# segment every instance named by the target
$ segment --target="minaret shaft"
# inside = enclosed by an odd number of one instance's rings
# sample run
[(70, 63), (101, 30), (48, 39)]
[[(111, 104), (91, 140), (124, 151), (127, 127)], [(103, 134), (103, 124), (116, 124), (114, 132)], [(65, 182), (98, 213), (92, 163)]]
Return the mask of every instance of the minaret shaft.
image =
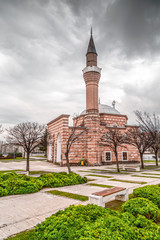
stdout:
[(84, 80), (86, 84), (86, 112), (89, 113), (98, 113), (98, 86), (101, 74), (100, 75), (101, 70), (98, 66), (97, 68), (97, 55), (93, 39), (92, 34), (91, 35), (90, 39), (86, 56), (86, 66), (83, 70), (83, 74)]

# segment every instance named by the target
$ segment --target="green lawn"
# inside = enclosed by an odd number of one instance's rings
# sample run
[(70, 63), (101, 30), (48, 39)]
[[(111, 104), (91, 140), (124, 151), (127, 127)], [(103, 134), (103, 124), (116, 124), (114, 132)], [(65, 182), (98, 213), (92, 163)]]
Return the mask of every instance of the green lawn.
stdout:
[(24, 170), (17, 169), (15, 170), (8, 170), (0, 171), (0, 173), (4, 173), (13, 172), (23, 171)]
[(155, 160), (143, 160), (143, 162), (155, 162)]
[(27, 158), (20, 157), (16, 157), (16, 158), (2, 159), (0, 159), (0, 161), (7, 161), (20, 160), (25, 160)]
[[(15, 159), (11, 158), (13, 159), (0, 159), (0, 162), (8, 162), (6, 163), (11, 162), (15, 162), (26, 161), (26, 157), (25, 159), (23, 158), (17, 158)], [(31, 158), (28, 160), (33, 161), (45, 161), (45, 159), (37, 159)]]
[(89, 200), (88, 196), (78, 195), (80, 194), (75, 194), (67, 192), (65, 192), (57, 190), (52, 190), (47, 192), (50, 193), (54, 195), (63, 196), (68, 198), (77, 199), (75, 200), (85, 201)]
[(13, 240), (36, 240), (35, 233), (34, 235), (35, 231), (34, 229), (20, 233), (16, 236), (8, 238), (8, 239)]
[[(150, 169), (148, 170), (152, 169), (156, 169), (160, 167), (159, 165), (158, 167), (154, 165), (147, 165), (149, 166), (144, 166), (144, 169)], [(159, 170), (160, 170), (160, 169), (159, 168)]]
[(87, 185), (96, 186), (104, 188), (110, 188), (115, 187), (110, 185), (97, 184), (93, 183), (89, 183), (85, 185)]
[(160, 178), (160, 177), (153, 176), (149, 176), (145, 175), (146, 176), (136, 175), (132, 175), (132, 177), (137, 177), (150, 178)]
[(93, 174), (89, 174), (85, 176), (93, 176), (98, 177), (109, 178), (113, 178), (110, 176), (106, 176)]
[(142, 184), (146, 184), (147, 182), (133, 181), (126, 180), (114, 179), (109, 179), (109, 181), (113, 181), (122, 182), (131, 183)]
[(30, 171), (29, 173), (30, 175), (39, 174), (46, 174), (53, 173), (53, 170), (52, 172), (50, 171)]
[(102, 169), (91, 169), (94, 170), (96, 172), (103, 172), (108, 173), (121, 174), (129, 174), (129, 173), (125, 171), (124, 170), (124, 173), (122, 169), (121, 172), (113, 171)]
[(160, 174), (154, 173), (142, 173), (140, 174), (149, 175), (159, 175), (160, 177)]

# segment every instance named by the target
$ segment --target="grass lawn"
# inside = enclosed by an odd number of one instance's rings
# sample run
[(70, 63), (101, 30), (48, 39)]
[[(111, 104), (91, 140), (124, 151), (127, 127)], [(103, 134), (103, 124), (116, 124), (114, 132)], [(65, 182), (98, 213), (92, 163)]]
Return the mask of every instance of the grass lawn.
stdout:
[(142, 160), (145, 162), (155, 162), (155, 160)]
[(96, 172), (103, 172), (108, 173), (121, 174), (130, 174), (128, 172), (124, 171), (124, 173), (121, 169), (122, 172), (113, 171), (101, 169), (91, 169), (94, 170)]
[(25, 160), (27, 158), (20, 157), (16, 157), (16, 158), (2, 159), (0, 159), (0, 161), (12, 161), (21, 160)]
[(96, 186), (104, 188), (110, 188), (115, 187), (110, 185), (97, 184), (91, 183), (89, 183), (85, 185), (87, 185)]
[[(144, 166), (144, 169), (149, 169), (150, 170), (150, 169), (156, 169), (156, 168), (159, 168), (159, 166), (158, 167), (154, 165), (147, 165), (147, 166)], [(159, 171), (160, 171), (160, 168)], [(142, 170), (144, 170), (142, 169)]]
[(109, 202), (108, 201), (105, 205), (105, 208), (109, 208), (113, 210), (115, 210), (122, 211), (121, 207), (124, 202), (118, 200), (114, 200)]
[(42, 156), (38, 155), (39, 156), (30, 156), (33, 157), (37, 157), (48, 158), (46, 156)]
[(147, 182), (131, 181), (126, 180), (114, 179), (109, 179), (109, 181), (113, 181), (122, 182), (131, 183), (142, 184), (146, 184)]
[[(6, 162), (4, 163), (13, 162), (17, 162), (26, 161), (26, 157), (24, 160), (24, 158), (20, 158), (12, 159), (14, 158), (10, 159), (0, 159), (0, 162)], [(29, 161), (45, 161), (45, 159), (38, 159), (30, 158)]]
[(69, 198), (71, 198), (82, 201), (86, 201), (89, 200), (88, 196), (85, 196), (77, 194), (70, 193), (57, 190), (50, 190), (52, 191), (48, 191), (46, 192), (50, 193), (54, 195), (63, 196)]
[(0, 173), (4, 173), (13, 172), (23, 171), (24, 170), (17, 169), (15, 170), (8, 170), (0, 171)]
[(160, 174), (154, 173), (143, 173), (141, 174), (148, 175), (156, 175), (160, 176)]
[(106, 176), (93, 174), (89, 174), (85, 176), (93, 176), (98, 177), (109, 178), (113, 178), (110, 176)]
[(146, 176), (136, 175), (132, 175), (132, 177), (137, 177), (150, 178), (160, 178), (160, 177), (153, 176), (149, 176), (145, 175)]
[(30, 171), (29, 173), (30, 175), (39, 174), (46, 174), (53, 173), (53, 170), (52, 172), (50, 171)]
[(91, 181), (95, 181), (97, 179), (88, 179), (87, 177), (87, 182)]
[(31, 230), (20, 233), (17, 235), (13, 237), (7, 238), (11, 240), (13, 239), (14, 240), (36, 240), (34, 232), (36, 231), (33, 229)]

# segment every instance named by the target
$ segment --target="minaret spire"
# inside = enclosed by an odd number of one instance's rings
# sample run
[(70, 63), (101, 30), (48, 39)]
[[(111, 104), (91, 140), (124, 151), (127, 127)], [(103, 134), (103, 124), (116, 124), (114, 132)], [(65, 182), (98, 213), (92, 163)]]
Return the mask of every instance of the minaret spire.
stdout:
[(97, 55), (95, 46), (92, 34), (92, 26), (91, 29), (91, 34), (88, 47), (87, 52), (86, 56), (87, 55), (90, 53), (93, 53)]

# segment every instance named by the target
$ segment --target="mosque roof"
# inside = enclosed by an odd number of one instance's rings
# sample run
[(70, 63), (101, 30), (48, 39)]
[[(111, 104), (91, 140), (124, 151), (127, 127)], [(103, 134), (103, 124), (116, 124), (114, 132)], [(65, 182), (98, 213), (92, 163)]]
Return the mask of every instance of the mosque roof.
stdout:
[[(121, 115), (119, 111), (112, 107), (108, 105), (102, 104), (99, 103), (99, 113), (102, 114), (102, 113), (111, 114)], [(84, 110), (81, 114), (81, 115), (86, 114), (86, 110)]]

